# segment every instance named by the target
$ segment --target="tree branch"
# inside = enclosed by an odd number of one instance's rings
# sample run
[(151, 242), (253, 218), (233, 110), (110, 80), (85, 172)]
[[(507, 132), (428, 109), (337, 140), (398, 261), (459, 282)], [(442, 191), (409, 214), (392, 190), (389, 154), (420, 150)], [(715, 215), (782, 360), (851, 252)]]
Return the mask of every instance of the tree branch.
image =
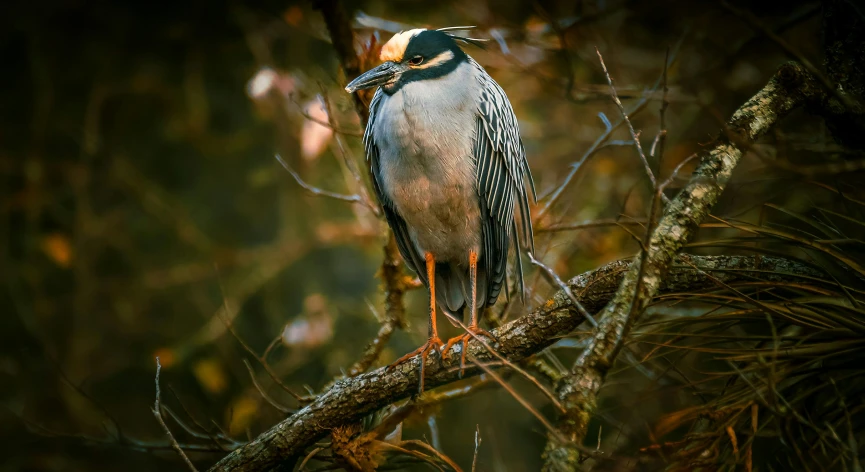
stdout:
[(560, 416), (558, 427), (568, 442), (560, 442), (555, 435), (549, 435), (544, 457), (544, 471), (575, 470), (579, 465), (581, 444), (596, 406), (597, 394), (625, 339), (630, 328), (648, 304), (659, 292), (679, 250), (691, 239), (699, 225), (719, 198), (744, 152), (784, 116), (820, 93), (818, 84), (802, 66), (789, 62), (783, 66), (763, 89), (737, 110), (714, 145), (701, 153), (699, 166), (684, 189), (665, 209), (663, 215), (651, 235), (647, 249), (636, 258), (642, 263), (631, 265), (613, 299), (596, 318), (600, 326), (594, 332), (588, 346), (576, 362), (569, 375), (564, 377), (557, 387), (559, 398), (568, 411)]
[[(415, 358), (390, 371), (380, 368), (374, 371), (338, 381), (308, 405), (246, 445), (231, 453), (212, 467), (210, 471), (259, 471), (268, 469), (286, 458), (303, 456), (302, 452), (337, 426), (356, 422), (368, 414), (390, 404), (410, 397), (417, 392), (419, 359)], [(716, 282), (694, 268), (713, 274), (716, 279), (731, 283), (741, 280), (749, 280), (758, 275), (767, 280), (789, 280), (804, 276), (821, 276), (820, 272), (802, 264), (784, 259), (770, 257), (734, 256), (705, 257), (681, 255), (681, 259), (688, 263), (677, 264), (664, 280), (660, 280), (656, 293), (689, 291), (716, 286)], [(578, 326), (584, 319), (565, 293), (561, 290), (538, 309), (493, 331), (499, 341), (497, 351), (511, 362), (516, 362), (541, 351)], [(597, 312), (609, 302), (631, 266), (631, 260), (620, 260), (573, 278), (568, 283), (570, 290), (589, 312)], [(458, 380), (459, 362), (458, 345), (439, 368), (437, 359), (429, 359), (425, 369), (427, 373), (425, 384), (432, 388)], [(496, 357), (473, 339), (468, 345), (468, 352), (480, 362), (497, 362)], [(473, 376), (483, 373), (477, 366), (467, 365), (464, 376)]]

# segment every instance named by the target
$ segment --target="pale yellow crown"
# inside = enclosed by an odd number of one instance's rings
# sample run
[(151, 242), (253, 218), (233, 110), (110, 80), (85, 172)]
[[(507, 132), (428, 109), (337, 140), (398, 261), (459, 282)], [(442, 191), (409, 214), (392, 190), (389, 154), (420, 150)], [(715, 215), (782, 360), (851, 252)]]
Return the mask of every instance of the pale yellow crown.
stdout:
[(389, 61), (398, 62), (402, 61), (406, 48), (411, 39), (421, 32), (426, 30), (423, 28), (419, 28), (397, 33), (383, 45), (380, 55), (381, 61)]

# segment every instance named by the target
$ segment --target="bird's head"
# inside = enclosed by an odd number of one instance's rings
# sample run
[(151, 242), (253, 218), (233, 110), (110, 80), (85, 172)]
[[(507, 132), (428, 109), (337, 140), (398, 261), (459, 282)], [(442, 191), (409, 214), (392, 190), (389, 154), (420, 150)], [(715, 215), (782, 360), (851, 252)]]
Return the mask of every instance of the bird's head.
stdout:
[(383, 91), (389, 94), (393, 93), (406, 83), (414, 81), (439, 78), (451, 72), (468, 58), (456, 42), (473, 43), (480, 40), (456, 36), (448, 32), (457, 29), (465, 29), (470, 27), (456, 27), (437, 30), (415, 29), (395, 34), (382, 48), (380, 56), (382, 64), (362, 74), (347, 85), (344, 89), (349, 93), (378, 86), (382, 87)]

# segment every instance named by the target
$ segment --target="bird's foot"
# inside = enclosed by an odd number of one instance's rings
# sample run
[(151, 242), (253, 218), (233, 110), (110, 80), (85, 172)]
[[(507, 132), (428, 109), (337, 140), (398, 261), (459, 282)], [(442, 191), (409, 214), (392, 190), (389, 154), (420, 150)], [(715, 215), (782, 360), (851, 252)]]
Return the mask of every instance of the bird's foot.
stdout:
[(405, 355), (389, 365), (386, 370), (390, 370), (420, 354), (421, 359), (420, 366), (420, 378), (419, 393), (423, 392), (424, 387), (425, 367), (427, 359), (431, 351), (435, 351), (439, 357), (439, 362), (441, 365), (442, 359), (442, 353), (441, 348), (445, 345), (438, 336), (433, 336), (428, 339), (426, 343), (415, 350)]
[(465, 367), (465, 363), (467, 350), (467, 345), (468, 341), (477, 336), (485, 336), (497, 342), (497, 338), (487, 331), (477, 326), (469, 326), (466, 328), (467, 332), (457, 336), (448, 340), (442, 352), (442, 356), (447, 358), (451, 347), (457, 344), (461, 344), (461, 351), (459, 377), (462, 378)]

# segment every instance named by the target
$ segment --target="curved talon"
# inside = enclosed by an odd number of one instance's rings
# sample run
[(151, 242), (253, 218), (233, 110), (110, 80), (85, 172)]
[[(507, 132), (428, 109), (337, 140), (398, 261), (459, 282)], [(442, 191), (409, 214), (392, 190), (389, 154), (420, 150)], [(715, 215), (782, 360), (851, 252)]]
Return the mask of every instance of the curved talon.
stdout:
[(443, 355), (441, 349), (444, 345), (444, 344), (439, 337), (434, 335), (428, 339), (426, 343), (415, 350), (405, 355), (389, 365), (386, 369), (388, 371), (420, 354), (421, 360), (419, 368), (420, 370), (420, 378), (419, 393), (422, 393), (424, 388), (425, 365), (430, 352), (434, 350), (439, 355), (439, 365), (441, 366), (443, 362)]
[(497, 338), (487, 331), (477, 326), (471, 326), (467, 327), (467, 332), (462, 334), (448, 340), (442, 351), (442, 358), (448, 357), (451, 347), (461, 342), (461, 350), (460, 363), (459, 378), (462, 378), (465, 368), (465, 362), (467, 350), (467, 343), (475, 336), (484, 336), (498, 342)]

